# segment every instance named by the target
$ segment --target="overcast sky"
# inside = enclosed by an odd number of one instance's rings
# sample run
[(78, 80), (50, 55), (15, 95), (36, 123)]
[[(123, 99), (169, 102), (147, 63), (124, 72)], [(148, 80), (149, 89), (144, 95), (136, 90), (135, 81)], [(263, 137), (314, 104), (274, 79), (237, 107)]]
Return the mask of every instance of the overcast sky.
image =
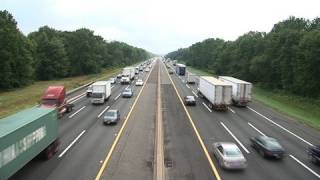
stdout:
[(96, 35), (100, 35), (109, 41), (114, 40), (122, 41), (134, 46), (143, 48), (154, 53), (164, 54), (182, 47), (186, 47), (196, 42), (209, 38), (221, 38), (227, 40), (234, 40), (239, 36), (251, 30), (269, 32), (274, 24), (287, 18), (292, 15), (309, 19), (313, 19), (320, 16), (320, 0), (191, 0), (111, 0), (0, 0), (0, 10), (5, 9), (12, 13), (18, 23), (19, 29), (25, 34), (35, 31), (40, 27), (45, 25), (60, 30), (73, 30), (84, 27), (94, 30)]

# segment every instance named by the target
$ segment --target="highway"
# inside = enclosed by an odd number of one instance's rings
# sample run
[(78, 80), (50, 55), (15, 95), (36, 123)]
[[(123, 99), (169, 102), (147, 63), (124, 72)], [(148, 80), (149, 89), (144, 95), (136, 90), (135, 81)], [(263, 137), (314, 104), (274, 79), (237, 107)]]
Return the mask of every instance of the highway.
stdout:
[[(242, 108), (231, 106), (227, 112), (216, 112), (207, 107), (207, 102), (197, 96), (197, 85), (186, 84), (185, 77), (174, 74), (169, 75), (166, 67), (162, 61), (156, 60), (150, 72), (145, 72), (138, 74), (145, 82), (144, 86), (135, 86), (133, 81), (130, 86), (134, 89), (134, 98), (122, 98), (120, 94), (129, 85), (122, 85), (118, 82), (113, 85), (111, 98), (102, 106), (90, 104), (90, 98), (85, 97), (85, 89), (70, 95), (69, 100), (75, 104), (74, 110), (60, 119), (60, 150), (50, 161), (44, 161), (36, 158), (15, 174), (11, 179), (31, 180), (38, 179), (75, 179), (79, 180), (96, 179), (129, 180), (155, 179), (158, 165), (155, 159), (157, 155), (155, 148), (158, 143), (163, 143), (164, 179), (168, 180), (185, 179), (189, 180), (198, 179), (202, 180), (211, 179), (225, 179), (229, 180), (238, 179), (254, 180), (261, 179), (276, 180), (280, 179), (291, 180), (320, 179), (320, 168), (309, 161), (306, 152), (307, 146), (320, 144), (320, 132), (284, 115), (279, 113), (256, 101), (251, 102), (248, 107)], [(248, 167), (241, 171), (229, 171), (220, 168), (212, 152), (212, 143), (221, 141), (233, 142), (237, 144), (248, 161)], [(264, 159), (251, 147), (249, 139), (254, 136), (263, 134), (277, 138), (284, 147), (287, 153), (284, 159), (280, 160)], [(121, 119), (117, 125), (111, 126), (105, 126), (102, 122), (102, 113), (108, 109), (120, 109)], [(195, 95), (198, 104), (194, 107), (184, 106), (181, 99), (187, 95)], [(157, 141), (156, 130), (159, 112), (163, 116), (159, 117), (163, 124), (163, 141)], [(161, 111), (157, 111), (158, 92), (161, 96)], [(171, 63), (168, 68), (174, 68)]]

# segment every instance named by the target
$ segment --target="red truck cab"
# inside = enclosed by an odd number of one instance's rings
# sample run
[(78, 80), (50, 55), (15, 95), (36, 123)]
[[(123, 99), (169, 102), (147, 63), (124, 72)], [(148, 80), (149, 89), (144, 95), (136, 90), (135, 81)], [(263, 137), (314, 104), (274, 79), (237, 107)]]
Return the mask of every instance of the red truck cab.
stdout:
[(49, 107), (53, 108), (57, 108), (59, 113), (59, 117), (61, 117), (64, 113), (71, 112), (72, 110), (73, 105), (72, 104), (68, 104), (66, 100), (66, 90), (64, 86), (49, 86), (47, 90), (45, 92), (42, 98), (41, 106)]

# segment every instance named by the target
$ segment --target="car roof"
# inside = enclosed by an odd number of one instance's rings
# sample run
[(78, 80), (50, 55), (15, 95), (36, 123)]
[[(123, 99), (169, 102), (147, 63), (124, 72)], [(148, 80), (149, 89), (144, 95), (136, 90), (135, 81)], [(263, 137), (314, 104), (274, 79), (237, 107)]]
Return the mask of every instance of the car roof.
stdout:
[(188, 96), (185, 97), (187, 98), (194, 98), (194, 96), (190, 95)]
[(111, 109), (109, 110), (105, 113), (110, 112), (117, 112), (119, 110), (115, 109)]
[(237, 145), (235, 143), (229, 142), (219, 142), (219, 143), (224, 149), (237, 148), (239, 149)]
[(265, 136), (258, 136), (258, 138), (264, 141), (274, 140), (278, 141), (276, 139), (271, 137)]

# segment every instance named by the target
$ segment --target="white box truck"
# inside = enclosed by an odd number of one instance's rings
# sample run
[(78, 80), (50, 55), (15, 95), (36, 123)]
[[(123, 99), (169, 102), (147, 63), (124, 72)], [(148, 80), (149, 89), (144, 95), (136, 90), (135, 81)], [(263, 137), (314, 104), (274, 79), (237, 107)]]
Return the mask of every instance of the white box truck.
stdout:
[(133, 67), (126, 67), (123, 69), (122, 76), (121, 81), (120, 79), (121, 84), (129, 84), (132, 79), (133, 81), (135, 74), (135, 68)]
[(232, 84), (232, 101), (235, 105), (240, 106), (247, 106), (248, 102), (252, 101), (251, 100), (251, 97), (252, 83), (247, 82), (233, 77), (225, 76), (219, 76), (219, 80), (230, 84), (231, 86)]
[(195, 84), (197, 81), (197, 76), (196, 75), (189, 72), (187, 72), (187, 76), (186, 80), (188, 84)]
[(232, 104), (231, 103), (232, 86), (229, 84), (221, 81), (213, 77), (209, 76), (200, 76), (199, 81), (199, 90), (198, 92), (200, 96), (208, 100), (209, 102), (208, 106), (213, 109), (216, 110), (223, 110), (223, 111), (227, 110), (228, 105)]
[(92, 88), (91, 103), (94, 104), (104, 104), (105, 101), (108, 100), (111, 94), (111, 82), (109, 81), (98, 81), (92, 84)]

